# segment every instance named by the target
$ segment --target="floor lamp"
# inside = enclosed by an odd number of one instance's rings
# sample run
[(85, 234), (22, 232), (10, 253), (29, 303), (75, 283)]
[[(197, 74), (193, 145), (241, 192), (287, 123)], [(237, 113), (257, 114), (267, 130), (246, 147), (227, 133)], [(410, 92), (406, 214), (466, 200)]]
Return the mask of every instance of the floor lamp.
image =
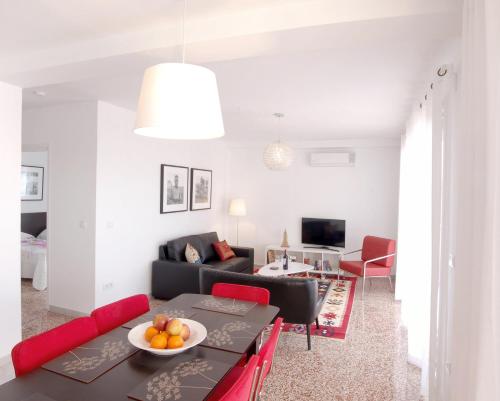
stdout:
[(245, 200), (241, 198), (235, 198), (237, 199), (232, 199), (230, 202), (229, 211), (229, 215), (231, 216), (235, 216), (237, 219), (237, 244), (235, 245), (239, 246), (239, 218), (243, 216), (246, 216), (247, 213)]

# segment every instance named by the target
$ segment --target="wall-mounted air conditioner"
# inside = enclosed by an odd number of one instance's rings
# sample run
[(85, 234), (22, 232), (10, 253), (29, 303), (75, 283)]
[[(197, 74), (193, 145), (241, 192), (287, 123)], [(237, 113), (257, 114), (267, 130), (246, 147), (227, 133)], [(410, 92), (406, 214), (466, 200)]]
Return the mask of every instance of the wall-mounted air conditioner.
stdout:
[(355, 153), (352, 151), (324, 151), (322, 152), (312, 152), (310, 155), (310, 165), (314, 167), (353, 167), (355, 164)]

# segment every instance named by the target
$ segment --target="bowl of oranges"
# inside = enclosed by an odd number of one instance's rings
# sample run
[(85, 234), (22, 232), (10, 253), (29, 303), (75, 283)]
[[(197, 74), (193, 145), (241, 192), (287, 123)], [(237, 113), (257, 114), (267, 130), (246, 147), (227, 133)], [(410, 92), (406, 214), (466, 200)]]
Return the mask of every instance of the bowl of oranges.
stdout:
[(128, 337), (129, 342), (136, 347), (157, 355), (169, 356), (183, 352), (201, 343), (207, 337), (207, 329), (200, 323), (193, 320), (181, 318), (171, 318), (163, 314), (159, 314), (154, 317), (153, 322), (147, 322), (139, 325), (130, 330)]

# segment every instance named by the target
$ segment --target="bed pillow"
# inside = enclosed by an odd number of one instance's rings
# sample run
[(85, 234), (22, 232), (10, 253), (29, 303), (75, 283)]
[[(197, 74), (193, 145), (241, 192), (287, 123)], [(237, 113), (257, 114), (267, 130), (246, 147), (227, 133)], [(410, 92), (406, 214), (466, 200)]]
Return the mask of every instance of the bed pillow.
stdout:
[(223, 261), (227, 260), (236, 256), (234, 252), (230, 247), (224, 239), (224, 241), (220, 241), (212, 244), (221, 261)]
[(47, 240), (47, 231), (45, 228), (37, 237), (38, 239)]
[(185, 255), (186, 259), (189, 263), (194, 263), (199, 264), (203, 263), (198, 252), (190, 243), (187, 243), (185, 251)]
[(30, 234), (22, 232), (21, 233), (21, 240), (29, 240), (34, 238), (34, 236)]

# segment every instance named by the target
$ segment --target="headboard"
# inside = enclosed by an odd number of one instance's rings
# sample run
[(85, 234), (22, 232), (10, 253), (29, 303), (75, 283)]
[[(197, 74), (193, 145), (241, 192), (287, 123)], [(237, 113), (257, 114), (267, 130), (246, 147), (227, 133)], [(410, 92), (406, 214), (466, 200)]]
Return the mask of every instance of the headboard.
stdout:
[(47, 221), (47, 212), (40, 212), (38, 213), (21, 213), (21, 232), (30, 234), (34, 236), (38, 236), (46, 227)]

